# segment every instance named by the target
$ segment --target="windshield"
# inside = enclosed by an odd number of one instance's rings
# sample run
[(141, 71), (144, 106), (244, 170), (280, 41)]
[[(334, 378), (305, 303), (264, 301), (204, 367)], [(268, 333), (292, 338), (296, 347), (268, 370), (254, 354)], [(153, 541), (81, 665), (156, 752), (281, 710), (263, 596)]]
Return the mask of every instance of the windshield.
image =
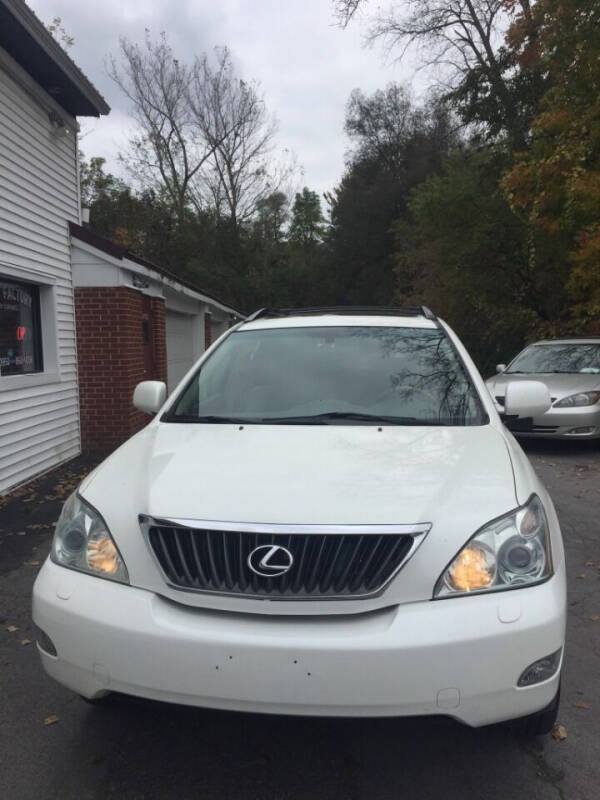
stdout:
[(479, 399), (448, 339), (442, 331), (416, 328), (328, 326), (239, 331), (231, 334), (199, 369), (164, 419), (176, 422), (232, 422), (298, 424), (353, 424), (468, 425), (482, 424), (487, 418), (480, 405)]
[(506, 371), (508, 373), (531, 373), (535, 374), (548, 373), (565, 373), (596, 374), (600, 373), (600, 343), (558, 343), (554, 344), (531, 345), (515, 358)]

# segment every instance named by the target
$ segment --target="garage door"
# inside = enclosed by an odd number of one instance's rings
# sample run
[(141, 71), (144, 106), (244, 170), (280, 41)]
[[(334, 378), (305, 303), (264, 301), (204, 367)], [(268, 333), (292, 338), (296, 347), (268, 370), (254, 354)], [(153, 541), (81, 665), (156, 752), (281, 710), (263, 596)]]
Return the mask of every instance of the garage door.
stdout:
[(167, 368), (169, 392), (173, 389), (193, 363), (192, 316), (173, 312), (167, 311), (166, 320)]

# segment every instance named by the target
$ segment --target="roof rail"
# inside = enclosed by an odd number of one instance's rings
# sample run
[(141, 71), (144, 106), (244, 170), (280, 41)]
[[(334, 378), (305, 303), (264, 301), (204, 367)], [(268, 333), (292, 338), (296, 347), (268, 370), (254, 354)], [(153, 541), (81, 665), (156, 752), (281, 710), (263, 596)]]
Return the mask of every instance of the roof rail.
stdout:
[(390, 307), (362, 306), (326, 306), (322, 307), (302, 308), (263, 308), (256, 311), (245, 319), (251, 321), (263, 318), (318, 314), (326, 313), (333, 314), (347, 314), (403, 316), (423, 316), (430, 321), (436, 321), (436, 317), (428, 307), (424, 306)]

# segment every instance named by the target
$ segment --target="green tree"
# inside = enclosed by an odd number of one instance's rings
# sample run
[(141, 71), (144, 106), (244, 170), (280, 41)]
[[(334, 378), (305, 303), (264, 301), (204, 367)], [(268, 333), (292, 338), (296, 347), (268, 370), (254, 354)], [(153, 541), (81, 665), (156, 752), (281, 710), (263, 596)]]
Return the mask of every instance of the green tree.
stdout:
[(301, 193), (296, 193), (292, 209), (292, 215), (289, 233), (289, 240), (305, 250), (315, 247), (322, 239), (324, 228), (324, 222), (319, 195), (305, 186)]
[(354, 145), (349, 155), (345, 173), (339, 185), (329, 196), (331, 211), (331, 226), (327, 239), (330, 264), (328, 286), (332, 294), (331, 301), (359, 304), (389, 304), (395, 286), (393, 224), (407, 213), (407, 201), (411, 190), (440, 168), (442, 159), (456, 141), (451, 119), (447, 113), (434, 102), (427, 108), (415, 107), (406, 91), (396, 83), (367, 97), (357, 90), (351, 94), (347, 109), (346, 129)]
[[(548, 72), (552, 86), (543, 98), (541, 111), (533, 121), (531, 146), (517, 155), (516, 162), (504, 180), (504, 186), (513, 206), (527, 220), (533, 245), (531, 259), (537, 271), (555, 275), (555, 291), (560, 294), (565, 287), (568, 300), (549, 326), (549, 331), (566, 330), (583, 332), (590, 329), (599, 330), (600, 310), (600, 6), (596, 0), (540, 0), (536, 7), (540, 22), (539, 60)], [(512, 33), (515, 50), (523, 47), (522, 38), (518, 29)]]
[(291, 212), (291, 219), (287, 236), (286, 287), (291, 306), (303, 306), (322, 305), (326, 299), (322, 290), (325, 275), (329, 269), (329, 264), (325, 261), (323, 240), (326, 234), (326, 227), (319, 194), (304, 186), (301, 193), (296, 193)]
[(257, 214), (254, 226), (256, 232), (260, 237), (269, 242), (280, 243), (283, 237), (283, 228), (288, 216), (288, 200), (285, 194), (280, 191), (276, 191), (257, 202)]
[(80, 170), (82, 200), (90, 209), (90, 225), (94, 231), (183, 278), (197, 282), (203, 288), (242, 308), (248, 292), (247, 277), (244, 259), (239, 258), (239, 239), (231, 229), (228, 219), (206, 212), (197, 213), (189, 209), (180, 217), (167, 196), (150, 187), (137, 193), (122, 180), (104, 170), (104, 159), (94, 157), (88, 162), (82, 160)]
[(75, 38), (68, 33), (62, 24), (62, 20), (60, 16), (55, 16), (50, 23), (46, 25), (46, 28), (52, 35), (62, 46), (65, 50), (73, 46), (75, 42)]
[(102, 197), (111, 196), (121, 191), (125, 188), (124, 182), (104, 170), (106, 159), (99, 157), (92, 157), (89, 162), (85, 160), (84, 156), (80, 152), (80, 190), (82, 206), (89, 208)]
[(440, 175), (432, 176), (413, 191), (409, 203), (409, 216), (396, 224), (396, 303), (403, 304), (425, 303), (458, 330), (481, 369), (490, 372), (494, 364), (514, 354), (537, 328), (541, 317), (553, 313), (546, 307), (547, 287), (539, 286), (527, 266), (527, 233), (525, 225), (513, 214), (498, 184), (506, 164), (506, 155), (488, 150), (478, 150), (469, 148), (448, 158)]
[(274, 306), (291, 307), (296, 302), (292, 292), (292, 278), (290, 270), (289, 247), (285, 237), (284, 227), (287, 221), (289, 204), (286, 196), (281, 192), (275, 192), (257, 204), (257, 215), (252, 227), (247, 231), (245, 256), (249, 264), (249, 294), (246, 307)]

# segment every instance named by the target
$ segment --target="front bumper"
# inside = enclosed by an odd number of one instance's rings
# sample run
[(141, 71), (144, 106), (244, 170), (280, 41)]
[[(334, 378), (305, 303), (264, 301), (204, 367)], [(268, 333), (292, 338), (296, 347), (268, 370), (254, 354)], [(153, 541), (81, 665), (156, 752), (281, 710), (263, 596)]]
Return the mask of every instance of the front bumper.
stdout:
[(596, 426), (594, 430), (582, 432), (575, 432), (573, 427), (565, 426), (560, 426), (550, 430), (541, 428), (535, 429), (531, 431), (512, 431), (515, 436), (519, 438), (535, 438), (573, 440), (596, 440), (600, 439), (600, 426)]
[(551, 580), (536, 587), (493, 594), (406, 604), (363, 614), (297, 617), (220, 612), (179, 605), (147, 591), (74, 572), (46, 561), (34, 585), (33, 614), (35, 623), (52, 639), (57, 651), (55, 658), (39, 648), (45, 670), (59, 682), (90, 699), (111, 691), (182, 704), (243, 711), (334, 716), (399, 716), (445, 714), (474, 727), (527, 715), (545, 707), (557, 693), (560, 669), (552, 679), (528, 688), (516, 688), (519, 675), (532, 662), (564, 646), (566, 599), (564, 564)]
[[(519, 419), (514, 427), (508, 424), (509, 429), (517, 436), (544, 438), (577, 439), (600, 439), (600, 406), (596, 404), (591, 406), (568, 408), (557, 408), (553, 406), (546, 413), (527, 421), (524, 429)], [(496, 402), (496, 407), (500, 413), (504, 413), (504, 407)]]

